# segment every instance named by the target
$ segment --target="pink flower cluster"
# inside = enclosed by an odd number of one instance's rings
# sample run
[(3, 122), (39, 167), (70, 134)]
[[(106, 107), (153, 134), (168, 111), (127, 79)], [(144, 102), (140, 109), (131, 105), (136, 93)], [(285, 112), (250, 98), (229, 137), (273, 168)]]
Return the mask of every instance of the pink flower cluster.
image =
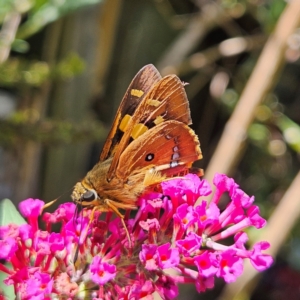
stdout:
[[(268, 242), (259, 242), (250, 250), (246, 248), (247, 235), (243, 230), (250, 226), (261, 228), (267, 223), (259, 214), (259, 208), (253, 205), (254, 198), (245, 194), (232, 179), (224, 175), (217, 174), (214, 179), (216, 189), (212, 201), (208, 204), (204, 197), (212, 193), (208, 181), (199, 179), (196, 175), (189, 174), (182, 178), (178, 178), (166, 181), (161, 184), (163, 194), (151, 193), (143, 195), (139, 200), (140, 208), (132, 219), (128, 210), (125, 215), (125, 222), (130, 238), (126, 234), (120, 218), (113, 218), (113, 213), (102, 213), (90, 221), (91, 211), (85, 209), (77, 217), (75, 213), (76, 208), (73, 203), (64, 203), (53, 213), (43, 213), (42, 219), (46, 225), (45, 231), (38, 227), (38, 218), (42, 213), (44, 202), (40, 200), (28, 199), (20, 203), (20, 211), (29, 223), (21, 226), (11, 225), (0, 228), (0, 258), (9, 261), (13, 268), (9, 269), (0, 263), (0, 270), (8, 274), (5, 284), (14, 286), (16, 295), (21, 299), (51, 299), (55, 297), (85, 299), (151, 299), (155, 291), (164, 299), (173, 299), (178, 296), (178, 284), (193, 283), (199, 293), (213, 287), (215, 277), (221, 277), (228, 283), (235, 281), (242, 273), (244, 260), (248, 258), (256, 270), (263, 271), (273, 263), (273, 258), (261, 251), (269, 248)], [(221, 212), (218, 206), (221, 197), (225, 192), (229, 197), (228, 204)], [(51, 226), (60, 222), (61, 228), (59, 233), (52, 232)], [(197, 199), (201, 200), (200, 205), (194, 206)], [(219, 242), (225, 238), (227, 246)], [(230, 236), (232, 243), (228, 246)]]

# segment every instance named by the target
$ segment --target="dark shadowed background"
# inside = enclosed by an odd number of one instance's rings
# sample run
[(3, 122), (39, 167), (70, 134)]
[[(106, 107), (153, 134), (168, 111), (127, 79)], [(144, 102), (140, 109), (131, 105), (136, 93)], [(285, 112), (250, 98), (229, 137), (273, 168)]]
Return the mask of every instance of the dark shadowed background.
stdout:
[(209, 181), (215, 172), (224, 172), (233, 177), (249, 195), (254, 195), (264, 218), (270, 219), (269, 226), (261, 237), (254, 231), (249, 231), (250, 243), (258, 239), (268, 239), (274, 246), (272, 252), (277, 258), (273, 267), (258, 278), (246, 268), (246, 275), (237, 285), (225, 286), (220, 280), (213, 291), (198, 295), (192, 286), (181, 291), (181, 299), (248, 299), (255, 300), (300, 299), (300, 225), (298, 221), (300, 197), (299, 159), (300, 147), (300, 5), (298, 1), (264, 0), (221, 0), (217, 1), (195, 0), (67, 0), (63, 1), (29, 0), (1, 0), (0, 9), (0, 199), (9, 198), (17, 205), (21, 200), (31, 197), (50, 201), (58, 197), (60, 202), (69, 201), (72, 187), (97, 162), (101, 149), (117, 108), (129, 83), (137, 71), (146, 64), (153, 63), (163, 75), (174, 73), (187, 83), (186, 90), (190, 103), (194, 129), (199, 137), (204, 158), (197, 166), (203, 168)]

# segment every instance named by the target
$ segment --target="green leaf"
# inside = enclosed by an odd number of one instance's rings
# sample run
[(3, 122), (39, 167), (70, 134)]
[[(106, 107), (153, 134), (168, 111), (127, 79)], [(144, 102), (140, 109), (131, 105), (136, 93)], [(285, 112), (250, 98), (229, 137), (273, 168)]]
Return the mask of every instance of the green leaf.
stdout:
[[(2, 291), (3, 292), (5, 297), (4, 299), (16, 299), (14, 292), (14, 287), (12, 285), (8, 286), (4, 284), (3, 280), (7, 278), (7, 274), (3, 272), (0, 272), (0, 291)], [(4, 265), (10, 269), (11, 269), (11, 265), (7, 263)]]
[(300, 153), (300, 126), (296, 123), (294, 122), (286, 116), (282, 114), (281, 115), (277, 117), (275, 121), (276, 121), (277, 126), (281, 129), (285, 139), (288, 144), (292, 149), (298, 153)]
[[(25, 220), (20, 214), (11, 200), (7, 199), (4, 199), (0, 201), (0, 226), (7, 225), (11, 223), (12, 223), (19, 225), (24, 224), (27, 222)], [(13, 286), (8, 286), (3, 283), (3, 280), (7, 278), (7, 274), (3, 272), (0, 272), (0, 291), (4, 292), (5, 299), (15, 299), (14, 289)], [(11, 266), (9, 263), (5, 263), (5, 267), (11, 268)]]
[(38, 6), (38, 11), (33, 9), (34, 13), (28, 15), (28, 19), (19, 27), (17, 34), (17, 39), (25, 39), (34, 34), (40, 30), (46, 25), (55, 21), (67, 14), (79, 9), (90, 5), (94, 5), (102, 1), (100, 0), (66, 0), (64, 1), (48, 1), (43, 4), (43, 2), (39, 1)]
[(12, 50), (13, 50), (20, 53), (26, 53), (29, 49), (30, 47), (28, 42), (24, 40), (19, 39), (15, 39), (12, 44), (12, 46), (11, 44)]
[(25, 220), (18, 211), (12, 201), (8, 199), (4, 199), (0, 201), (0, 226), (7, 225), (11, 223), (12, 223), (19, 225), (24, 224), (27, 222)]

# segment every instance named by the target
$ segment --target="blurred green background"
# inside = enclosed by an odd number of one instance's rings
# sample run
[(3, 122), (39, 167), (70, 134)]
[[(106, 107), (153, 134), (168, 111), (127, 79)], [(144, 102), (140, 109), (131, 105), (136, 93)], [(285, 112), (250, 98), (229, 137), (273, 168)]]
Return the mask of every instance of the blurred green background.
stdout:
[[(204, 159), (196, 165), (206, 170), (213, 156), (226, 124), (230, 118), (266, 43), (275, 29), (286, 7), (286, 2), (279, 0), (221, 0), (217, 1), (195, 0), (51, 0), (0, 0), (0, 199), (9, 198), (17, 205), (21, 200), (31, 197), (50, 201), (58, 197), (60, 202), (69, 201), (72, 187), (97, 162), (101, 149), (117, 108), (128, 85), (135, 74), (144, 64), (153, 63), (163, 75), (174, 73), (187, 83), (186, 90), (189, 98), (194, 129), (199, 136)], [(264, 217), (270, 218), (299, 171), (300, 133), (300, 29), (297, 23), (288, 38), (284, 50), (276, 62), (271, 55), (265, 61), (267, 66), (275, 65), (275, 74), (270, 78), (272, 83), (257, 106), (236, 161), (230, 163), (230, 174), (248, 194), (254, 195)], [(236, 299), (300, 299), (300, 228), (296, 217), (277, 255), (276, 264), (261, 277), (251, 289), (240, 294)], [(181, 299), (231, 299), (224, 291), (224, 283), (218, 282), (214, 290), (198, 296), (193, 287), (182, 289)], [(298, 186), (298, 200), (300, 204), (300, 186)], [(270, 76), (267, 69), (262, 78)], [(243, 108), (246, 115), (248, 108), (246, 104)], [(228, 159), (224, 154), (223, 161)]]

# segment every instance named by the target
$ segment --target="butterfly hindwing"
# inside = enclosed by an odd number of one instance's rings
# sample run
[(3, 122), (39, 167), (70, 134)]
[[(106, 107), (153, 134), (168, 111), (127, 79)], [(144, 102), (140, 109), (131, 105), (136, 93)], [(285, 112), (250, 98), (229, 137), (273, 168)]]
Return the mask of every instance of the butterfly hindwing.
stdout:
[(178, 173), (178, 167), (182, 166), (182, 170), (189, 168), (194, 161), (202, 158), (199, 141), (193, 130), (188, 127), (187, 125), (177, 121), (171, 120), (162, 123), (152, 128), (143, 134), (142, 138), (139, 138), (130, 143), (129, 145), (121, 155), (119, 161), (116, 172), (116, 177), (125, 179), (132, 173), (141, 169), (147, 168), (159, 171), (162, 171), (168, 175), (172, 174), (175, 167)]

